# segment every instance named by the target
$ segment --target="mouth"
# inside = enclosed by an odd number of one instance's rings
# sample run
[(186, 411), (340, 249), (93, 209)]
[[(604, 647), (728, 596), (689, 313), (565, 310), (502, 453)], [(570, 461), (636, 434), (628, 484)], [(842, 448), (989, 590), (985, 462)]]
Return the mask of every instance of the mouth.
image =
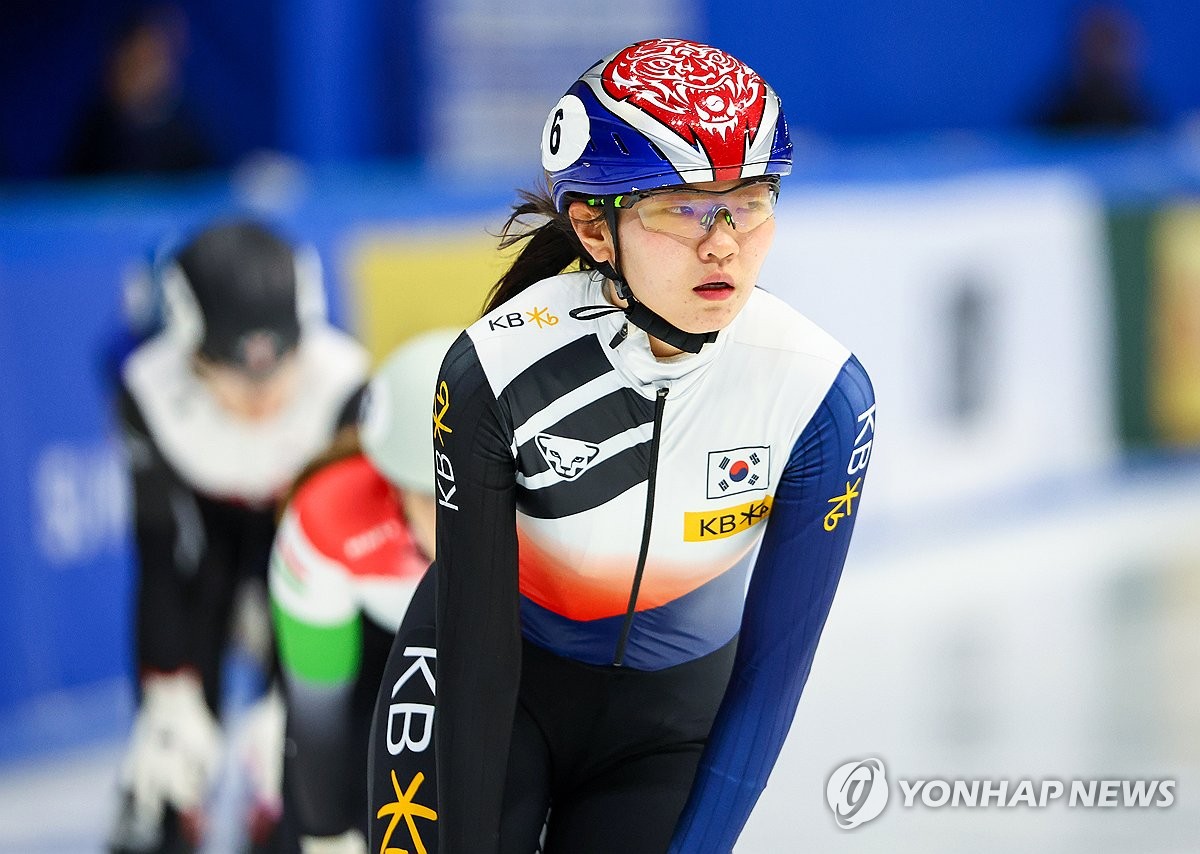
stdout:
[(693, 292), (702, 298), (708, 300), (717, 301), (726, 299), (733, 295), (735, 289), (730, 283), (722, 281), (714, 281), (704, 283), (694, 288)]

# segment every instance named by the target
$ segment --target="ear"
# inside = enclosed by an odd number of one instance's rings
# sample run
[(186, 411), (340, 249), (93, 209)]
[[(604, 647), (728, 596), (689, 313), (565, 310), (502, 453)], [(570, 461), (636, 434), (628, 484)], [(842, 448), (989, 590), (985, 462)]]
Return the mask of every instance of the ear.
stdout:
[(583, 247), (597, 263), (612, 262), (616, 259), (612, 239), (605, 217), (601, 212), (581, 201), (574, 201), (569, 206), (568, 213), (572, 226)]

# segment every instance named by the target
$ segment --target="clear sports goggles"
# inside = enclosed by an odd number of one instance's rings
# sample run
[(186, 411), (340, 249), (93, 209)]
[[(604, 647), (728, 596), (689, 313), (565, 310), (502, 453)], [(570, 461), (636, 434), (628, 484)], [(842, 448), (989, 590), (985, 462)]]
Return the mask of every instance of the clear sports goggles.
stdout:
[(666, 233), (686, 238), (704, 237), (721, 217), (738, 232), (747, 233), (772, 218), (779, 191), (778, 176), (766, 176), (723, 191), (687, 189), (675, 187), (586, 199), (589, 206), (611, 206), (617, 209), (630, 209), (637, 213), (644, 228), (648, 231)]

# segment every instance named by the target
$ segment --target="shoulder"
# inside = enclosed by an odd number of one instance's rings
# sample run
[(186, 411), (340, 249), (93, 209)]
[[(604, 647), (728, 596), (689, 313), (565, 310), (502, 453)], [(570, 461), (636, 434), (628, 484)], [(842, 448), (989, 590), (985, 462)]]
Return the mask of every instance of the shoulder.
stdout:
[(325, 556), (342, 562), (346, 562), (346, 543), (361, 532), (398, 516), (398, 508), (386, 481), (361, 454), (329, 464), (311, 475), (301, 486), (293, 498), (290, 509), (297, 524), (313, 547)]
[(778, 391), (786, 390), (794, 399), (820, 398), (834, 383), (853, 355), (847, 347), (811, 320), (779, 298), (762, 290), (756, 290), (731, 329), (730, 356), (740, 374), (746, 376), (771, 375), (772, 387)]
[[(192, 368), (190, 351), (169, 333), (160, 333), (140, 345), (127, 356), (121, 366), (121, 391), (117, 403), (121, 426), (127, 436), (137, 437), (157, 446), (165, 443), (169, 446), (171, 437), (188, 421), (197, 399), (207, 399), (209, 393)], [(177, 468), (181, 468), (179, 461), (171, 462)]]
[(271, 565), (280, 582), (291, 579), (291, 594), (280, 592), (279, 597), (303, 593), (311, 600), (330, 599), (319, 607), (329, 607), (333, 599), (350, 597), (377, 622), (393, 629), (398, 626), (412, 589), (430, 564), (412, 537), (402, 506), (394, 490), (364, 457), (360, 455), (330, 464), (316, 473), (303, 484), (287, 508), (276, 541), (276, 559)]
[(170, 332), (158, 335), (134, 351), (123, 364), (122, 381), (141, 416), (141, 422), (168, 464), (190, 486), (210, 496), (236, 499), (255, 506), (271, 502), (308, 460), (319, 454), (330, 439), (348, 402), (365, 380), (369, 363), (364, 349), (344, 333), (324, 324), (306, 328), (298, 352), (297, 393), (290, 394), (279, 410), (263, 421), (248, 422), (228, 412), (193, 370), (191, 349)]
[[(495, 396), (499, 397), (504, 388), (525, 369), (567, 346), (586, 337), (593, 337), (593, 324), (572, 319), (570, 311), (584, 305), (587, 298), (588, 273), (574, 272), (559, 275), (536, 283), (486, 314), (466, 330), (466, 338)], [(457, 345), (451, 351), (451, 356), (461, 348)]]
[(160, 333), (140, 345), (127, 356), (122, 365), (121, 378), (125, 390), (133, 402), (144, 409), (148, 399), (179, 392), (183, 388), (199, 387), (199, 382), (190, 367), (190, 354), (174, 337), (166, 333)]
[(494, 338), (514, 338), (518, 341), (524, 332), (558, 330), (560, 324), (566, 329), (579, 325), (570, 323), (567, 315), (571, 309), (578, 307), (585, 297), (590, 274), (583, 272), (568, 272), (536, 282), (486, 314), (467, 329), (472, 339), (481, 342)]
[(764, 291), (756, 290), (732, 329), (730, 348), (735, 376), (771, 376), (770, 393), (778, 399), (793, 402), (797, 418), (795, 432), (797, 437), (817, 413), (831, 407), (853, 419), (873, 407), (874, 397), (869, 376), (855, 355), (847, 347), (810, 319), (777, 297)]
[(809, 360), (826, 362), (840, 367), (850, 355), (850, 350), (814, 322), (778, 297), (757, 288), (747, 303), (733, 330), (732, 341), (742, 347), (752, 348), (777, 354), (774, 358), (782, 360)]
[(856, 356), (851, 354), (839, 372), (831, 389), (831, 395), (836, 392), (845, 408), (857, 415), (856, 420), (861, 420), (869, 415), (873, 417), (873, 412), (875, 403), (874, 388), (867, 371)]
[(316, 381), (336, 392), (353, 390), (365, 380), (369, 370), (369, 357), (364, 347), (348, 334), (334, 327), (322, 324), (306, 330), (299, 349), (302, 370), (306, 380)]

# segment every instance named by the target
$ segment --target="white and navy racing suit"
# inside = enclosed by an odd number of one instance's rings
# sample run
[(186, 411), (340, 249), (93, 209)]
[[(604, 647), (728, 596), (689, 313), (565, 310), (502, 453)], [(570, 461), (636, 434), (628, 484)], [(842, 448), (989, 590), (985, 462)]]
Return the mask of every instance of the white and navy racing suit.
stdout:
[[(774, 296), (757, 289), (733, 323), (699, 353), (656, 359), (645, 334), (631, 326), (626, 341), (611, 347), (625, 319), (619, 312), (584, 321), (570, 316), (571, 309), (604, 304), (598, 275), (577, 271), (536, 283), (469, 327), (444, 360), (434, 407), (434, 451), (438, 493), (436, 596), (418, 593), (397, 638), (377, 706), (372, 754), (372, 848), (415, 845), (448, 854), (508, 851), (509, 816), (526, 729), (556, 739), (541, 707), (575, 684), (565, 664), (579, 666), (579, 679), (652, 692), (657, 679), (679, 697), (714, 696), (699, 744), (664, 838), (652, 843), (614, 816), (627, 844), (606, 850), (668, 850), (690, 854), (730, 852), (767, 780), (792, 721), (846, 557), (875, 433), (875, 403), (867, 373), (847, 349)], [(672, 679), (727, 652), (733, 667), (698, 669), (711, 684), (680, 688)], [(561, 792), (547, 793), (551, 851)], [(419, 607), (435, 610), (436, 647)], [(543, 660), (566, 675), (538, 682)], [(602, 730), (619, 739), (627, 729), (609, 719)], [(578, 714), (569, 695), (552, 715)]]

